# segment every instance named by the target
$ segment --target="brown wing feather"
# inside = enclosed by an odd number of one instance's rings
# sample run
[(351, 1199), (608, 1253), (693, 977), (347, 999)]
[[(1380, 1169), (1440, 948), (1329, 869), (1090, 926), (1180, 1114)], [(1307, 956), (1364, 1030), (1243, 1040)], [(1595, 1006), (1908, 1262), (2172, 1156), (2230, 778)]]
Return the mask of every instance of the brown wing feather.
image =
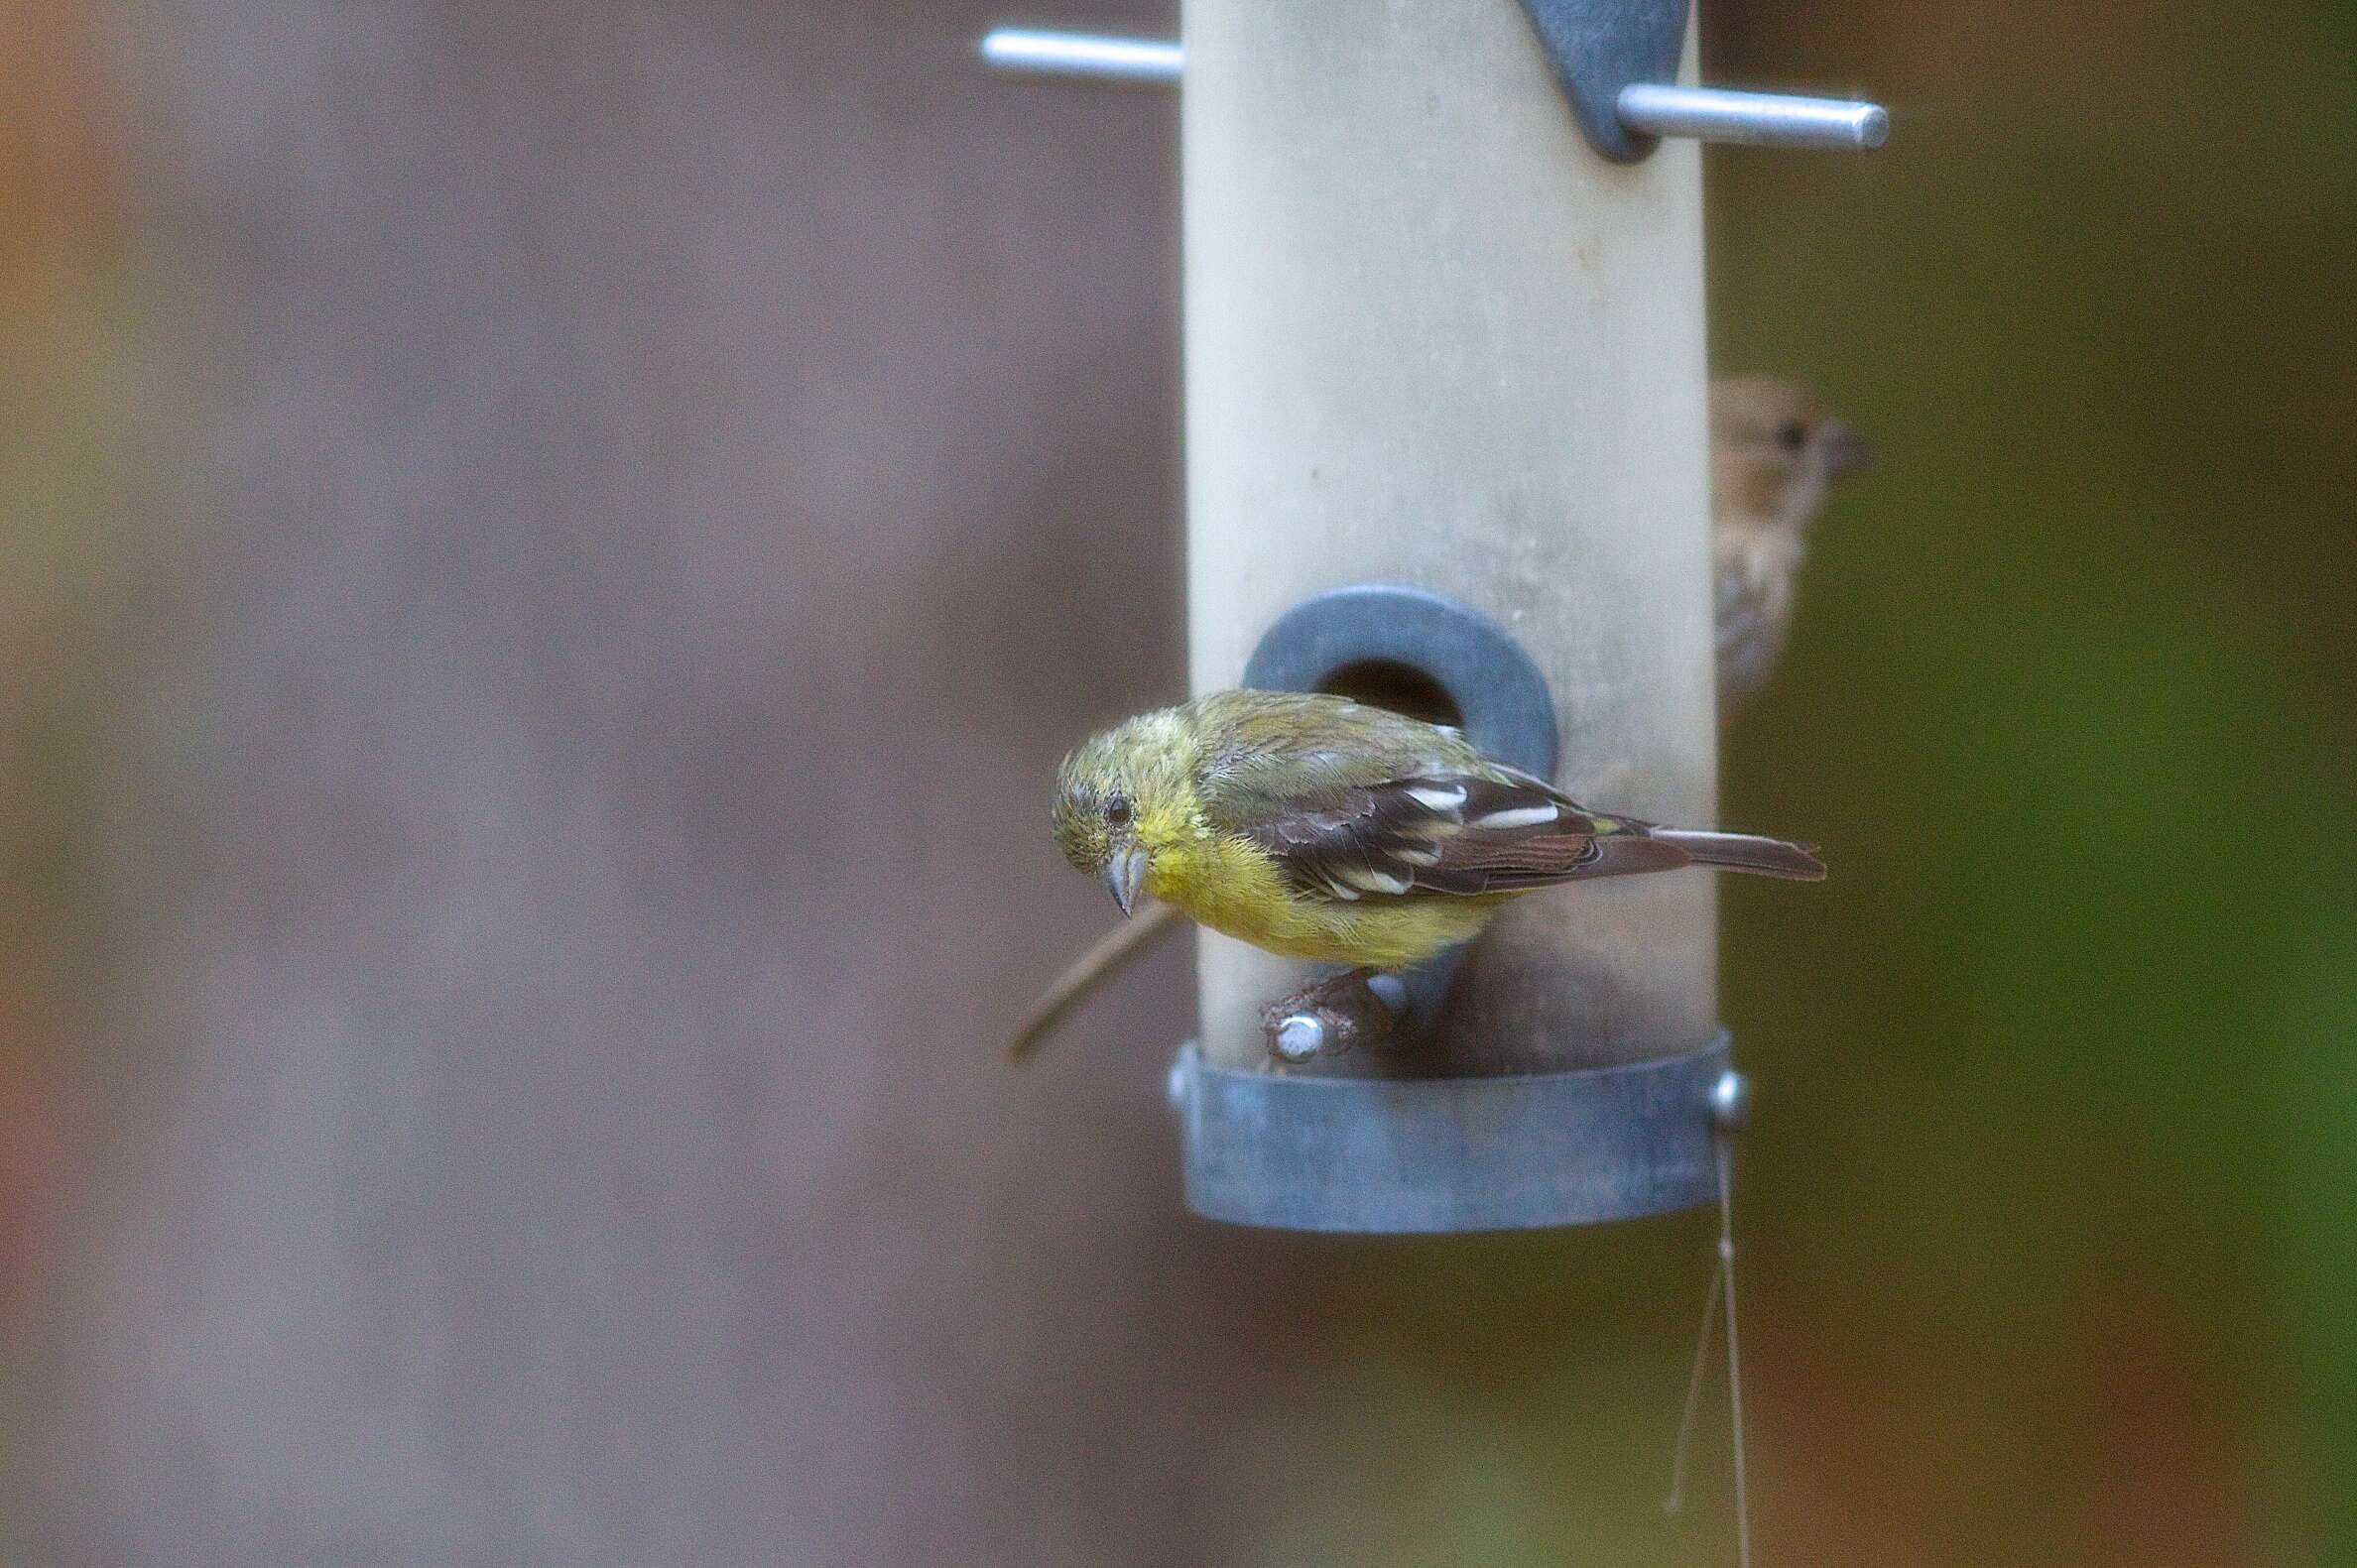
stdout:
[(1692, 856), (1674, 845), (1631, 830), (1598, 834), (1535, 835), (1506, 843), (1468, 845), (1467, 864), (1490, 872), (1494, 892), (1508, 887), (1543, 886), (1557, 882), (1675, 869), (1692, 863)]
[(1649, 839), (1645, 823), (1597, 818), (1539, 781), (1516, 775), (1499, 778), (1456, 773), (1436, 773), (1339, 791), (1311, 807), (1288, 810), (1253, 826), (1250, 834), (1278, 863), (1297, 891), (1347, 902), (1472, 896), (1528, 890), (1573, 880), (1674, 868), (1690, 863), (1691, 857), (1674, 845)]

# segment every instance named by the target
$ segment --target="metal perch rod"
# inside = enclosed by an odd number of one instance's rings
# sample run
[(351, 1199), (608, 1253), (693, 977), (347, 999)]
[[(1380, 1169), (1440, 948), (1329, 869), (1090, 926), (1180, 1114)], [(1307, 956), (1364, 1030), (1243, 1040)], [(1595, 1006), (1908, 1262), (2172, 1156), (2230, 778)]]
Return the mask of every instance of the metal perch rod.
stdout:
[(993, 67), (1012, 72), (1143, 85), (1176, 85), (1181, 77), (1183, 49), (1177, 41), (1001, 27), (985, 34), (980, 43), (980, 57)]
[[(1617, 98), (1617, 115), (1630, 132), (1657, 137), (1683, 137), (1730, 144), (1813, 150), (1863, 151), (1881, 147), (1888, 138), (1889, 116), (1882, 106), (1869, 102), (1646, 82), (1629, 85)], [(1178, 86), (1182, 78), (1185, 53), (1179, 41), (1024, 28), (998, 28), (986, 33), (979, 44), (982, 59), (995, 68), (1019, 73), (1133, 85)]]
[(1867, 102), (1652, 83), (1635, 83), (1623, 89), (1617, 100), (1617, 115), (1629, 130), (1659, 137), (1688, 137), (1721, 143), (1816, 150), (1870, 150), (1882, 146), (1888, 137), (1888, 114), (1881, 106)]

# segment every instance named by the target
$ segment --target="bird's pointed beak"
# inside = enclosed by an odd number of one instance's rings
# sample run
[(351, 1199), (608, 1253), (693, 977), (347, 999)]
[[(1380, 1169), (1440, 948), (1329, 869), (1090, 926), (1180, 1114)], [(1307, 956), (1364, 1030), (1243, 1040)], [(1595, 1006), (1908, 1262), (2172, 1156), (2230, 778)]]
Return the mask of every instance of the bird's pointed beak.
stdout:
[(1838, 421), (1827, 421), (1819, 432), (1828, 472), (1836, 478), (1870, 465), (1874, 459), (1875, 453), (1872, 443), (1850, 426)]
[(1131, 915), (1142, 888), (1149, 862), (1148, 853), (1142, 848), (1133, 845), (1113, 851), (1102, 872), (1103, 881), (1125, 916)]

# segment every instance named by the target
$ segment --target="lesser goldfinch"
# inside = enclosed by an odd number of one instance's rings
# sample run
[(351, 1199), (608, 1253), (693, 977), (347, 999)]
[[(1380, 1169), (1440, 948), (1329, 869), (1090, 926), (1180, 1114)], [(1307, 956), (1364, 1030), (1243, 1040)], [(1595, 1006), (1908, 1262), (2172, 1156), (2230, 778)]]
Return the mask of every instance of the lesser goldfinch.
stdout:
[[(1807, 533), (1836, 479), (1871, 460), (1871, 448), (1848, 424), (1827, 415), (1807, 387), (1786, 378), (1726, 377), (1712, 381), (1709, 394), (1716, 671), (1721, 715), (1730, 717), (1754, 699), (1769, 681), (1789, 636)], [(1072, 1008), (1178, 924), (1177, 911), (1164, 905), (1116, 928), (1071, 966), (1037, 1004), (1007, 1048), (1011, 1058), (1028, 1056)]]
[(1710, 445), (1712, 465), (1712, 536), (1718, 698), (1722, 717), (1739, 711), (1764, 688), (1788, 640), (1794, 611), (1796, 576), (1804, 555), (1807, 529), (1824, 504), (1832, 482), (1870, 459), (1870, 447), (1852, 428), (1824, 412), (1808, 389), (1793, 381), (1762, 377), (1731, 377), (1715, 380), (1710, 387)]
[(1387, 973), (1414, 966), (1475, 935), (1506, 901), (1564, 883), (1701, 864), (1803, 880), (1820, 880), (1825, 870), (1805, 846), (1768, 837), (1673, 828), (1588, 810), (1544, 782), (1483, 755), (1456, 731), (1326, 694), (1226, 690), (1134, 718), (1085, 742), (1061, 764), (1053, 807), (1055, 839), (1070, 864), (1101, 878), (1126, 915), (1146, 893), (1214, 929), (1279, 954)]

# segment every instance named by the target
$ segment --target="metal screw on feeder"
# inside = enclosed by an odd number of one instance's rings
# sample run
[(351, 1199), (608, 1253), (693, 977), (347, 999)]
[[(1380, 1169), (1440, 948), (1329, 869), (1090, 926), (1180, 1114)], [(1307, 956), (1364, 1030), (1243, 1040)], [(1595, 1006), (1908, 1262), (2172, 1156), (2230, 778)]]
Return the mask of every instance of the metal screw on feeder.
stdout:
[[(1599, 152), (1620, 162), (1643, 157), (1657, 138), (1677, 137), (1729, 144), (1801, 150), (1866, 151), (1883, 146), (1890, 130), (1887, 111), (1871, 102), (1633, 80), (1612, 88), (1620, 73), (1604, 68), (1605, 82), (1583, 65), (1571, 92)], [(1121, 85), (1178, 86), (1183, 75), (1184, 50), (1179, 41), (1022, 28), (996, 28), (983, 36), (978, 50), (986, 64), (1011, 72)], [(1556, 66), (1569, 85), (1573, 74), (1558, 54)], [(1593, 106), (1608, 101), (1609, 117)], [(1542, 37), (1554, 45), (1543, 23)]]
[(1745, 1075), (1730, 1068), (1722, 1073), (1712, 1085), (1709, 1100), (1713, 1123), (1719, 1134), (1731, 1136), (1742, 1133), (1748, 1128), (1751, 1109), (1751, 1086)]

